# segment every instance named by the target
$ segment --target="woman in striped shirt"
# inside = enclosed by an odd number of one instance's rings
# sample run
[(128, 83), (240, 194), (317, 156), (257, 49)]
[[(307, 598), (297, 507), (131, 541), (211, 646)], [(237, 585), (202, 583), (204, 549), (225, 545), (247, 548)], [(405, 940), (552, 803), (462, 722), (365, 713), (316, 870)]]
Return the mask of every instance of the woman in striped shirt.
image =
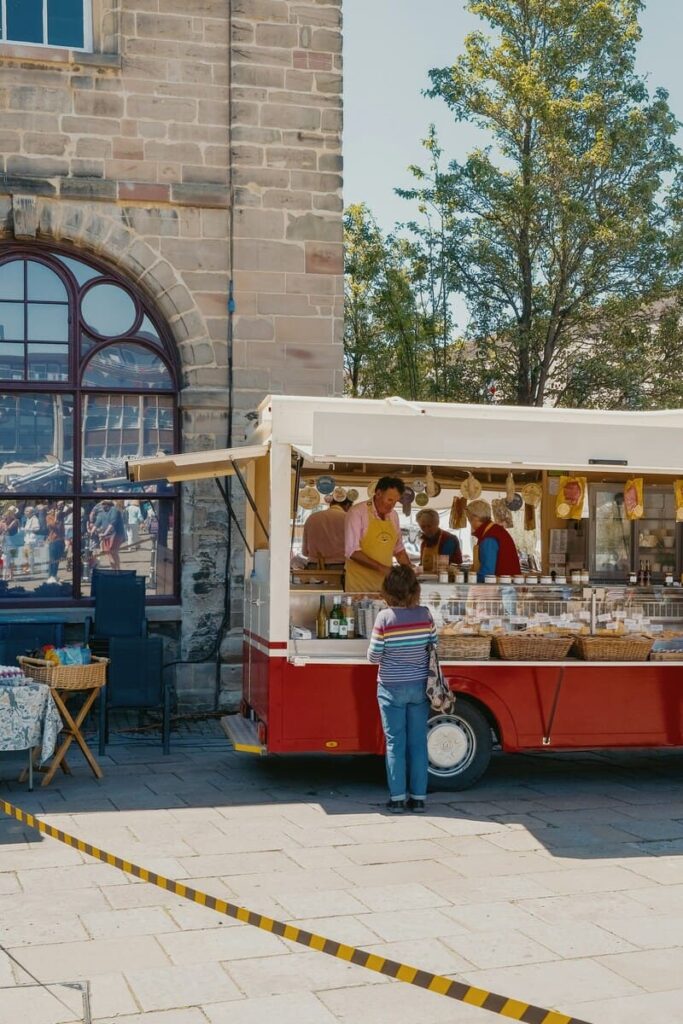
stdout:
[(379, 665), (377, 696), (386, 743), (386, 764), (390, 798), (387, 805), (391, 813), (403, 813), (407, 807), (417, 813), (423, 813), (425, 808), (428, 768), (427, 745), (427, 725), (430, 709), (426, 694), (430, 644), (436, 642), (436, 629), (428, 608), (419, 605), (420, 587), (413, 569), (403, 564), (390, 570), (383, 583), (382, 595), (390, 607), (380, 612), (375, 622), (368, 651), (368, 661)]

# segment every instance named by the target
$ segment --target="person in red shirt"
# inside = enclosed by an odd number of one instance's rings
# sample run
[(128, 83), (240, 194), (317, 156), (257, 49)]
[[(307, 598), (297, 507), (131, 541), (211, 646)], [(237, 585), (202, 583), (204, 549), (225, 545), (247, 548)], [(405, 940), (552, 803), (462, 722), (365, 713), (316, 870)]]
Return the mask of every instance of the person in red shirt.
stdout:
[(521, 572), (519, 557), (514, 541), (506, 529), (492, 521), (491, 505), (482, 498), (469, 503), (466, 510), (473, 535), (477, 537), (479, 562), (477, 577), (478, 582), (484, 582), (486, 576), (517, 575)]

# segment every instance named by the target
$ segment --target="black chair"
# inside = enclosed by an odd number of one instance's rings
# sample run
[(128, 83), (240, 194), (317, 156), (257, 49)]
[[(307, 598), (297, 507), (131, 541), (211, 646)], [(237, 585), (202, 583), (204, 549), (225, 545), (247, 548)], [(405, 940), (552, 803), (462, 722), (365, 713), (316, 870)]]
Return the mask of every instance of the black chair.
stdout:
[(162, 709), (162, 747), (164, 755), (170, 752), (170, 722), (172, 691), (172, 685), (163, 681), (163, 642), (160, 636), (146, 637), (112, 637), (109, 642), (109, 652), (108, 681), (100, 701), (99, 754), (104, 756), (108, 735), (108, 713), (110, 709)]
[(93, 579), (93, 590), (95, 594), (94, 622), (88, 618), (86, 625), (87, 632), (95, 645), (105, 645), (113, 637), (144, 637), (148, 629), (145, 614), (145, 578), (132, 572), (112, 573), (100, 571)]

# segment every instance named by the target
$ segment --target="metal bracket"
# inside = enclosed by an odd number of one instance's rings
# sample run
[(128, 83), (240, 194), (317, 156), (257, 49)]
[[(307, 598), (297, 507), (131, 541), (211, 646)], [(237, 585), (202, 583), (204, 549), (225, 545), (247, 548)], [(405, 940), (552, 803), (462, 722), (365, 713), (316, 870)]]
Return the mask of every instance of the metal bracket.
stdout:
[(220, 478), (216, 477), (215, 480), (217, 487), (223, 498), (226, 508), (240, 535), (247, 551), (251, 558), (253, 556), (253, 552), (250, 547), (240, 522), (235, 512), (228, 492)]

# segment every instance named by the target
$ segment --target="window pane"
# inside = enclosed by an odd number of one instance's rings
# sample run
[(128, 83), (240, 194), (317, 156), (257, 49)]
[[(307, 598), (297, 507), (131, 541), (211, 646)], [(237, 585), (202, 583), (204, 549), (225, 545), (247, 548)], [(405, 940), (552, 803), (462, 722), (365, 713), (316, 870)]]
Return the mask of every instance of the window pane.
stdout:
[(95, 285), (89, 289), (82, 302), (81, 309), (84, 321), (97, 333), (105, 337), (113, 337), (123, 335), (132, 328), (136, 317), (136, 306), (129, 294), (122, 288), (116, 285), (104, 283)]
[(21, 493), (63, 493), (73, 489), (73, 399), (72, 395), (27, 393), (17, 394), (0, 394), (0, 490)]
[(24, 379), (24, 358), (25, 348), (23, 344), (0, 343), (0, 380), (20, 380)]
[(45, 341), (68, 341), (68, 305), (57, 305), (30, 303), (28, 307), (28, 340)]
[(52, 255), (68, 268), (74, 276), (78, 284), (82, 286), (94, 278), (102, 276), (101, 272), (76, 259), (71, 258), (55, 253), (50, 255)]
[(49, 381), (68, 381), (68, 346), (51, 344), (28, 344), (28, 378), (32, 380)]
[(156, 329), (148, 317), (144, 316), (140, 327), (137, 333), (138, 336), (146, 338), (147, 340), (160, 341), (159, 336)]
[(24, 297), (24, 261), (18, 260), (14, 260), (0, 265), (0, 299), (18, 300), (23, 301)]
[(125, 462), (127, 458), (155, 455), (160, 451), (172, 452), (174, 448), (174, 399), (169, 396), (118, 395), (89, 395), (82, 398), (82, 485), (84, 492), (121, 491), (150, 491), (154, 493), (169, 493), (174, 487), (166, 482), (141, 485), (128, 483), (125, 472)]
[(0, 302), (0, 341), (7, 340), (24, 340), (24, 303), (16, 303)]
[(172, 390), (173, 383), (169, 370), (159, 356), (140, 345), (127, 343), (107, 346), (96, 353), (87, 365), (83, 378), (83, 385), (89, 387), (128, 388), (139, 390)]
[(3, 560), (3, 578), (0, 582), (0, 598), (16, 599), (37, 597), (70, 598), (73, 592), (72, 582), (73, 560), (73, 508), (71, 502), (33, 497), (29, 499), (11, 499), (0, 501), (0, 542)]
[(7, 0), (7, 39), (18, 42), (43, 43), (42, 0)]
[(50, 45), (83, 48), (84, 44), (83, 19), (83, 0), (48, 0), (48, 41)]
[(44, 265), (33, 261), (28, 261), (28, 269), (27, 296), (29, 300), (66, 302), (68, 298), (65, 286), (56, 273)]
[[(174, 593), (173, 546), (175, 503), (170, 500), (152, 500), (142, 497), (138, 500), (118, 501), (106, 504), (102, 501), (83, 502), (82, 511), (82, 592), (89, 595), (92, 568), (134, 570), (146, 579), (146, 592), (148, 596), (170, 596)], [(106, 531), (116, 539), (101, 544)]]

